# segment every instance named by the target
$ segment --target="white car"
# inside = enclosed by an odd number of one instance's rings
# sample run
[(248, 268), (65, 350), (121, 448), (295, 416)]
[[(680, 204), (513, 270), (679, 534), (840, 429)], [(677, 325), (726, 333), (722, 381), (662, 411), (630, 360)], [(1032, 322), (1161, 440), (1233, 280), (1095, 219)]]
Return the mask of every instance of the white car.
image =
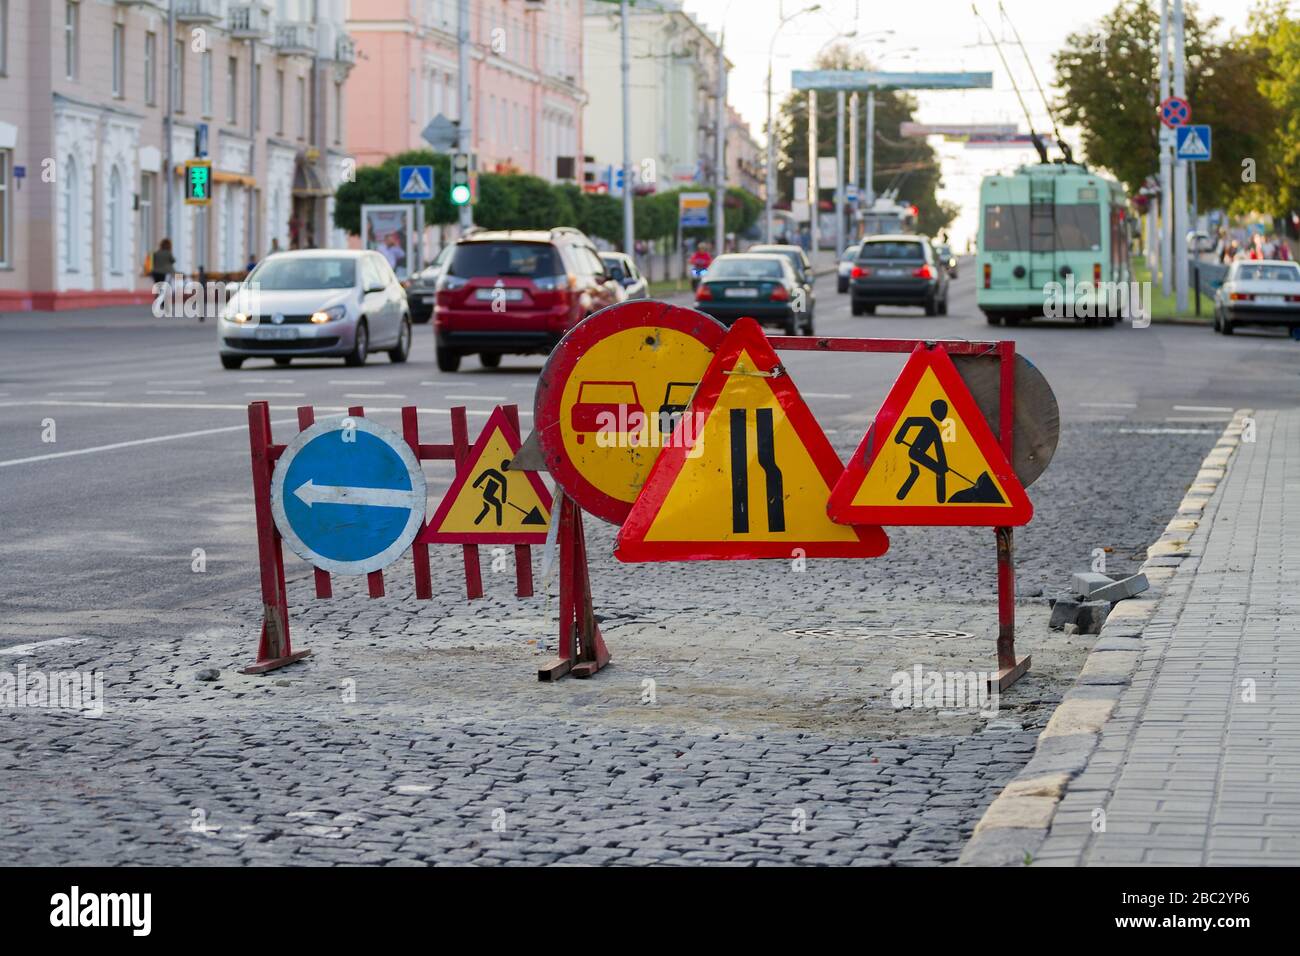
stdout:
[(1300, 328), (1300, 265), (1291, 260), (1235, 260), (1214, 298), (1214, 330), (1230, 336), (1236, 327), (1244, 325), (1268, 325), (1285, 327), (1292, 330)]
[(368, 250), (331, 250), (301, 250), (272, 254), (257, 265), (223, 309), (218, 325), (221, 364), (227, 369), (237, 369), (249, 358), (272, 358), (277, 365), (288, 365), (293, 358), (342, 357), (347, 365), (362, 366), (372, 351), (385, 350), (393, 363), (406, 362), (413, 337), (406, 293), (383, 255)]
[(849, 292), (851, 273), (860, 249), (860, 244), (855, 244), (846, 248), (837, 264), (837, 292), (844, 293)]

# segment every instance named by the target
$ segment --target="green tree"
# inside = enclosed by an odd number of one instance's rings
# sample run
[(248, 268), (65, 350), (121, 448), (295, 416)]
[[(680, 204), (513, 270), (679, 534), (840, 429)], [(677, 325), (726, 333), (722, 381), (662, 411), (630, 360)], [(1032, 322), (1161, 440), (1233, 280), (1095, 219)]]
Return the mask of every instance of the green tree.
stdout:
[[(912, 120), (917, 106), (914, 97), (899, 91), (877, 91), (875, 95), (875, 147), (873, 157), (872, 191), (876, 196), (891, 188), (898, 188), (899, 200), (918, 206), (918, 229), (935, 236), (956, 217), (958, 210), (954, 204), (940, 201), (936, 194), (943, 181), (936, 153), (923, 138), (903, 138), (897, 134), (901, 123)], [(798, 91), (786, 96), (777, 119), (777, 195), (788, 200), (793, 197), (793, 179), (808, 176), (808, 92)], [(821, 93), (817, 98), (818, 155), (836, 155), (836, 95)], [(819, 56), (815, 69), (871, 70), (868, 57), (838, 43)], [(865, 135), (865, 95), (859, 113), (860, 134)], [(820, 196), (824, 201), (831, 195), (828, 189)]]
[[(1159, 93), (1159, 9), (1151, 0), (1123, 0), (1096, 24), (1069, 35), (1064, 48), (1054, 55), (1055, 81), (1062, 94), (1056, 105), (1059, 121), (1082, 129), (1082, 144), (1087, 161), (1112, 173), (1132, 194), (1158, 169)], [(1229, 205), (1241, 192), (1241, 157), (1259, 155), (1274, 119), (1274, 109), (1260, 89), (1269, 56), (1251, 37), (1233, 37), (1219, 44), (1212, 39), (1220, 21), (1202, 15), (1193, 3), (1185, 8), (1186, 89), (1194, 121), (1214, 126), (1214, 159), (1197, 165), (1199, 206)]]
[(458, 212), (449, 199), (450, 161), (448, 156), (427, 150), (414, 150), (388, 157), (378, 165), (359, 167), (356, 172), (354, 181), (344, 183), (336, 190), (334, 218), (336, 226), (354, 235), (360, 235), (360, 215), (362, 204), (395, 204), (403, 201), (398, 196), (399, 167), (406, 165), (432, 165), (434, 173), (434, 199), (424, 202), (426, 224), (440, 224), (456, 222)]
[(1300, 208), (1300, 23), (1286, 15), (1286, 4), (1280, 0), (1261, 4), (1252, 13), (1250, 24), (1253, 32), (1247, 42), (1252, 51), (1266, 58), (1269, 69), (1259, 77), (1259, 88), (1273, 112), (1260, 150), (1235, 157), (1236, 174), (1244, 180), (1248, 169), (1253, 168), (1255, 183), (1242, 185), (1236, 209), (1241, 212), (1256, 210), (1280, 217)]

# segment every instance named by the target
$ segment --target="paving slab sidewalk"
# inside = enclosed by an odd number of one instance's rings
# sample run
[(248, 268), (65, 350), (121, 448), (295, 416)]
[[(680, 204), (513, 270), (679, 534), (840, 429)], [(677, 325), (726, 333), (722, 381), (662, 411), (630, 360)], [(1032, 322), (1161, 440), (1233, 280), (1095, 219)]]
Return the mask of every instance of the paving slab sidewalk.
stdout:
[[(1054, 735), (1049, 724), (1033, 761), (992, 807), (960, 859), (964, 864), (1099, 865), (1296, 865), (1300, 853), (1300, 409), (1238, 418), (1207, 461), (1165, 536), (1151, 548), (1151, 561), (1174, 569), (1147, 610), (1136, 608), (1135, 622), (1108, 637), (1109, 623), (1074, 691), (1068, 695), (1052, 724), (1073, 705), (1086, 726)], [(1088, 681), (1093, 663), (1125, 663), (1119, 655), (1132, 658), (1132, 667), (1109, 679), (1100, 665)], [(1061, 774), (1049, 774), (1054, 742)]]

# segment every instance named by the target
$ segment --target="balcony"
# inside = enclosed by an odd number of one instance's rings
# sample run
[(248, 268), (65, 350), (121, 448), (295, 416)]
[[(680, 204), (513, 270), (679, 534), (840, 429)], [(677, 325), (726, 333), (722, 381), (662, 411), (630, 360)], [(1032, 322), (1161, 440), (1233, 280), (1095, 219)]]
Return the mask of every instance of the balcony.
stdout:
[(231, 37), (237, 39), (265, 39), (271, 36), (269, 7), (263, 3), (230, 3), (228, 13), (228, 30)]
[(350, 66), (354, 66), (356, 62), (356, 42), (351, 36), (345, 33), (340, 33), (336, 38), (334, 59), (338, 62)]
[(315, 24), (304, 22), (288, 22), (277, 25), (274, 40), (274, 44), (279, 54), (286, 55), (316, 56), (317, 50)]
[(178, 22), (191, 23), (216, 24), (222, 21), (221, 3), (217, 0), (174, 0), (175, 6), (175, 17)]

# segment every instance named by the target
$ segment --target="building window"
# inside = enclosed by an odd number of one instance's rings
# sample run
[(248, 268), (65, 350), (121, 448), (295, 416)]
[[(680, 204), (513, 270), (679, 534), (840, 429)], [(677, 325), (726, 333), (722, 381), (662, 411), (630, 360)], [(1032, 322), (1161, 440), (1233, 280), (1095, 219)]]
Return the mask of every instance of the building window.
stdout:
[(202, 54), (200, 74), (201, 84), (201, 102), (200, 113), (205, 117), (210, 117), (213, 112), (213, 80), (212, 69), (213, 53), (208, 50)]
[(343, 84), (337, 81), (334, 85), (334, 103), (333, 140), (336, 145), (341, 144), (342, 140), (343, 110)]
[(124, 94), (125, 26), (121, 24), (114, 24), (112, 35), (112, 96), (122, 98)]
[(306, 83), (304, 77), (298, 76), (297, 81), (297, 137), (302, 140), (306, 135), (306, 113), (307, 109), (306, 94)]
[(140, 248), (147, 252), (152, 252), (155, 244), (154, 229), (154, 214), (153, 210), (155, 189), (155, 173), (143, 173), (141, 177), (139, 205), (140, 225)]
[(174, 45), (171, 82), (171, 88), (175, 112), (184, 112), (185, 91), (184, 80), (184, 68), (186, 44), (184, 40), (177, 40)]
[(157, 49), (157, 35), (152, 32), (147, 32), (145, 37), (144, 54), (144, 63), (145, 99), (146, 105), (156, 105), (156, 71)]
[(275, 130), (278, 135), (284, 135), (285, 97), (285, 74), (283, 69), (277, 69), (276, 74), (275, 87), (276, 109), (276, 121)]
[[(11, 215), (9, 188), (12, 152), (7, 150), (0, 150), (0, 267), (12, 266), (10, 253)], [(0, 0), (0, 13), (2, 15), (4, 3)]]
[(227, 64), (226, 92), (227, 102), (227, 122), (233, 125), (238, 119), (237, 99), (238, 95), (238, 70), (239, 62), (236, 57), (228, 57)]
[(118, 169), (115, 165), (110, 172), (107, 201), (108, 205), (107, 213), (109, 269), (110, 273), (117, 275), (122, 273), (123, 239), (122, 227), (123, 223), (122, 206), (123, 202), (121, 177)]
[(65, 246), (65, 271), (76, 272), (79, 264), (78, 249), (79, 219), (79, 207), (78, 171), (75, 159), (69, 155), (63, 177), (64, 187), (64, 218), (63, 227)]
[(79, 20), (80, 6), (78, 0), (68, 0), (65, 4), (65, 22), (64, 27), (65, 49), (65, 78), (70, 81), (75, 81), (78, 75), (79, 57)]

